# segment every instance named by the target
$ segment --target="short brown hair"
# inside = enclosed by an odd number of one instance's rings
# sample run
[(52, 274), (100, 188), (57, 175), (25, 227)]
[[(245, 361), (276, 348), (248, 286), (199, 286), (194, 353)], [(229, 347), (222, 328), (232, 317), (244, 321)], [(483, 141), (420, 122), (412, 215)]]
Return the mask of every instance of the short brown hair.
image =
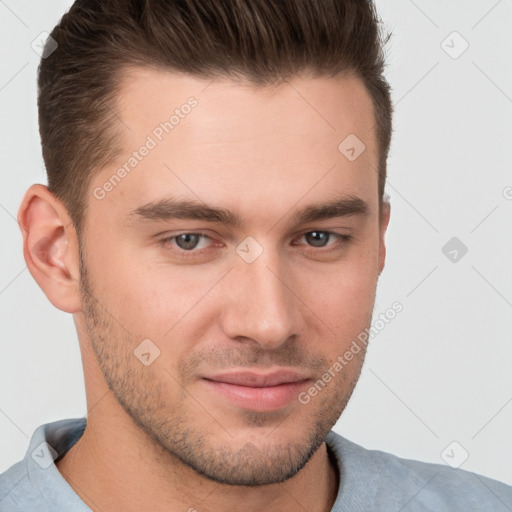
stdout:
[(123, 70), (130, 66), (151, 66), (188, 73), (197, 77), (242, 77), (256, 85), (277, 84), (303, 71), (313, 72), (315, 76), (334, 76), (352, 72), (361, 79), (372, 98), (376, 122), (376, 134), (379, 151), (379, 200), (382, 201), (386, 176), (386, 165), (392, 130), (392, 105), (389, 85), (383, 75), (385, 63), (383, 48), (389, 37), (383, 38), (375, 8), (371, 0), (77, 0), (50, 34), (58, 45), (55, 51), (41, 61), (38, 72), (38, 103), (40, 132), (49, 188), (66, 206), (79, 236), (81, 232), (88, 202), (87, 195), (94, 172), (112, 163), (120, 152), (120, 142), (116, 136), (115, 100)]

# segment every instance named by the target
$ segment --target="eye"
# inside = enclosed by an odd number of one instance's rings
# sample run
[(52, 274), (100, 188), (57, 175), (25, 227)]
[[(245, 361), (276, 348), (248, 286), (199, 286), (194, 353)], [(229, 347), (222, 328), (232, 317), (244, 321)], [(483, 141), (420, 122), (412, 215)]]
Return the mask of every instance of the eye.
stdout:
[[(318, 231), (314, 230), (303, 234), (301, 238), (305, 239), (307, 244), (313, 247), (317, 247), (318, 248), (331, 246), (335, 244), (336, 239), (344, 241), (349, 241), (352, 237), (349, 235), (344, 235), (327, 231)], [(335, 239), (333, 243), (329, 243), (333, 238)]]
[[(171, 244), (176, 246), (180, 249), (184, 251), (191, 251), (195, 249), (203, 249), (208, 247), (207, 241), (209, 240), (208, 235), (200, 233), (181, 233), (183, 234), (176, 235), (163, 239), (162, 242), (164, 244)], [(201, 240), (203, 240), (203, 244), (201, 245)]]
[[(184, 255), (188, 252), (190, 256), (202, 254), (204, 250), (208, 250), (214, 241), (211, 237), (204, 233), (196, 232), (185, 232), (177, 235), (168, 236), (160, 240), (160, 244), (170, 250), (174, 250), (177, 255)], [(293, 245), (299, 245), (303, 243), (312, 248), (331, 250), (341, 249), (342, 244), (351, 240), (352, 236), (321, 230), (314, 230), (302, 234)], [(222, 244), (216, 244), (222, 247)]]

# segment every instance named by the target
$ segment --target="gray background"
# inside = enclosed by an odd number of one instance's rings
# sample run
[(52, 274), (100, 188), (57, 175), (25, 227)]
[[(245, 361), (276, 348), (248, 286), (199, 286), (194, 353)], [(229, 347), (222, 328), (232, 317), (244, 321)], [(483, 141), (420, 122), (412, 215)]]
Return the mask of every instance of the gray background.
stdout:
[[(388, 48), (388, 78), (392, 86), (396, 112), (387, 190), (392, 201), (392, 216), (387, 238), (388, 249), (387, 264), (380, 280), (374, 319), (398, 299), (404, 310), (373, 338), (362, 377), (349, 405), (334, 430), (363, 446), (388, 451), (403, 457), (441, 463), (446, 459), (466, 469), (512, 484), (512, 357), (511, 338), (512, 280), (511, 253), (512, 167), (510, 147), (512, 118), (512, 1), (379, 0), (376, 7), (393, 36)], [(48, 2), (0, 0), (0, 123), (1, 167), (0, 222), (2, 243), (0, 273), (1, 352), (0, 369), (0, 472), (24, 456), (30, 436), (38, 425), (62, 418), (85, 416), (86, 410), (82, 368), (73, 317), (54, 308), (28, 272), (22, 254), (21, 235), (15, 217), (24, 192), (33, 182), (46, 183), (37, 127), (35, 76), (39, 58), (30, 45), (44, 31), (49, 31), (72, 2), (54, 0), (49, 7)], [(454, 236), (469, 249), (463, 257), (459, 246), (456, 262), (451, 245), (443, 254), (442, 247)]]

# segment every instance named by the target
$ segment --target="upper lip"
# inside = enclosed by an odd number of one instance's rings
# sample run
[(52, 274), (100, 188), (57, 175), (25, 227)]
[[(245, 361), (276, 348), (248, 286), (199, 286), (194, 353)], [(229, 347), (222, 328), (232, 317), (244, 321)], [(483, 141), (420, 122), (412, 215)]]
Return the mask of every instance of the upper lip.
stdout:
[(254, 387), (268, 387), (288, 383), (292, 383), (307, 380), (308, 376), (302, 373), (296, 371), (284, 369), (279, 369), (265, 374), (254, 371), (234, 371), (222, 373), (207, 377), (204, 379), (231, 384)]

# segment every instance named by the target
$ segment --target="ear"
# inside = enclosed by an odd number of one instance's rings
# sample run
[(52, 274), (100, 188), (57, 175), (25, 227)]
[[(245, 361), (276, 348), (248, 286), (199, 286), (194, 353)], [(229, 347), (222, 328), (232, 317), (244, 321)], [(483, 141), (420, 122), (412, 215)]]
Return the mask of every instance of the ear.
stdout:
[(390, 217), (390, 212), (391, 206), (389, 201), (387, 198), (383, 198), (381, 211), (380, 213), (379, 228), (380, 232), (379, 237), (379, 261), (378, 265), (379, 275), (380, 275), (385, 265), (386, 249), (385, 235), (389, 223)]
[(44, 185), (36, 184), (30, 187), (25, 194), (18, 212), (18, 221), (23, 237), (23, 253), (29, 271), (52, 304), (60, 310), (71, 313), (77, 312), (82, 310), (79, 288), (79, 262), (77, 236), (71, 220), (63, 203)]

